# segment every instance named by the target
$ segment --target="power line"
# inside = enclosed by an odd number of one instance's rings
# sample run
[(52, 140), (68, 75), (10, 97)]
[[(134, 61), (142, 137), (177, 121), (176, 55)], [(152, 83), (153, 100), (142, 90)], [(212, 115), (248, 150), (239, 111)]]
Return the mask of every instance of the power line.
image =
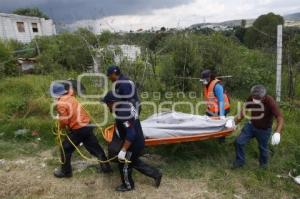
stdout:
[(276, 37), (274, 37), (258, 29), (254, 26), (252, 26), (253, 29), (258, 32), (266, 36), (271, 38), (276, 39)]

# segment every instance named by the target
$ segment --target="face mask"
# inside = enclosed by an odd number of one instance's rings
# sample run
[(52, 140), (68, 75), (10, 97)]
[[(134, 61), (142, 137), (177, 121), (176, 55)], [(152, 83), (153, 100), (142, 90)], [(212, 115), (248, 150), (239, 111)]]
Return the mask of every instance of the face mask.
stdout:
[(200, 83), (201, 81), (203, 85), (207, 85), (209, 83), (207, 79), (200, 79)]
[(261, 103), (261, 100), (253, 99), (253, 101), (256, 105), (257, 104)]

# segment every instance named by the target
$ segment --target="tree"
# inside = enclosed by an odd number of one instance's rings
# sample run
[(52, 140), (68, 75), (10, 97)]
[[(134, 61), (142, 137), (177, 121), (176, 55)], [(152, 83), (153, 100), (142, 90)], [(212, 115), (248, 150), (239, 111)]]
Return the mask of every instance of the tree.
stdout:
[(300, 28), (294, 27), (286, 27), (284, 31), (283, 38), (284, 42), (283, 45), (283, 62), (287, 64), (288, 74), (288, 80), (287, 85), (288, 93), (288, 97), (293, 100), (296, 94), (297, 76), (300, 70)]
[(36, 41), (40, 49), (41, 54), (37, 57), (38, 63), (38, 67), (37, 65), (36, 71), (40, 73), (46, 73), (61, 69), (65, 70), (84, 71), (91, 69), (90, 66), (93, 66), (94, 62), (93, 61), (93, 55), (86, 40), (78, 33), (80, 32), (72, 33), (66, 33), (68, 32), (57, 35), (48, 37), (47, 36), (37, 37), (31, 43), (33, 46)]
[(284, 20), (282, 16), (274, 14), (275, 13), (267, 13), (269, 14), (259, 16), (254, 22), (252, 27), (248, 28), (246, 31), (244, 40), (246, 45), (250, 48), (271, 48), (275, 46), (276, 44), (277, 26), (281, 24), (284, 24)]
[(164, 42), (166, 50), (164, 51), (169, 55), (163, 57), (164, 65), (162, 69), (162, 78), (166, 85), (170, 89), (177, 89), (181, 91), (190, 91), (195, 85), (194, 83), (186, 78), (195, 77), (195, 74), (199, 74), (200, 70), (199, 69), (203, 61), (201, 56), (199, 56), (198, 45), (199, 38), (195, 35), (187, 35), (179, 33), (169, 38)]
[(247, 20), (243, 19), (241, 21), (241, 27), (244, 28), (246, 27), (246, 21)]
[(18, 70), (15, 59), (13, 56), (13, 53), (11, 49), (9, 49), (8, 45), (2, 41), (0, 39), (0, 76), (9, 75), (16, 75), (18, 74)]
[(241, 20), (241, 22), (240, 26), (237, 26), (233, 28), (234, 34), (235, 37), (242, 43), (244, 43), (244, 39), (246, 31), (246, 20), (242, 19), (244, 20)]
[(151, 63), (154, 75), (155, 73), (156, 75), (155, 67), (156, 69), (157, 61), (157, 57), (158, 49), (162, 46), (159, 46), (159, 45), (167, 35), (166, 33), (155, 33), (146, 45), (146, 47), (150, 49), (149, 55), (150, 60), (148, 61)]
[(78, 29), (76, 30), (78, 31), (73, 32), (77, 35), (83, 39), (81, 40), (84, 40), (89, 46), (94, 47), (99, 47), (99, 45), (97, 37), (92, 31), (86, 28), (80, 28)]
[(165, 27), (161, 27), (160, 31), (163, 32), (167, 31), (166, 30), (166, 28)]
[(165, 40), (164, 43), (165, 49), (158, 59), (158, 71), (162, 81), (168, 90), (192, 91), (200, 92), (201, 86), (198, 81), (188, 78), (200, 78), (200, 72), (205, 69), (210, 69), (215, 72), (217, 76), (231, 75), (234, 77), (232, 78), (221, 79), (225, 86), (230, 93), (238, 94), (243, 97), (247, 95), (251, 86), (258, 83), (266, 85), (270, 91), (271, 94), (274, 89), (274, 73), (272, 69), (274, 68), (273, 62), (274, 58), (270, 54), (257, 50), (251, 50), (242, 45), (241, 45), (230, 37), (226, 37), (221, 33), (215, 33), (207, 36), (194, 33), (190, 34), (180, 34), (172, 35)]
[(236, 27), (234, 27), (234, 36), (242, 43), (244, 43), (244, 39), (246, 31), (246, 29), (242, 27), (238, 26)]
[(98, 39), (100, 43), (102, 46), (106, 46), (110, 44), (112, 39), (113, 35), (110, 31), (106, 30), (107, 31), (103, 31), (98, 37)]
[(20, 9), (15, 9), (17, 10), (13, 11), (13, 14), (28, 16), (30, 16), (42, 18), (49, 19), (49, 17), (41, 11), (40, 12), (39, 8), (18, 8)]

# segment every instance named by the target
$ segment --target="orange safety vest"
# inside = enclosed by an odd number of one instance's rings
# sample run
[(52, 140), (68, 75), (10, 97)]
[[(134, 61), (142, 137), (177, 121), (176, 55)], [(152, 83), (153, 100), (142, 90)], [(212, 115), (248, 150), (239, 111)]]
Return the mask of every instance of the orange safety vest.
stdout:
[(59, 113), (59, 118), (60, 126), (63, 127), (67, 126), (71, 129), (78, 129), (87, 126), (90, 122), (90, 118), (88, 114), (83, 108), (81, 104), (77, 101), (72, 92), (59, 98), (57, 102), (56, 108), (58, 113)]
[[(214, 89), (216, 84), (220, 82), (220, 80), (216, 79), (212, 81), (211, 81), (207, 88), (205, 85), (204, 92), (204, 96), (207, 103), (207, 111), (214, 113), (218, 113), (220, 111), (219, 109), (219, 105), (218, 100), (214, 93)], [(229, 98), (225, 92), (224, 95), (224, 108), (225, 110), (229, 110), (230, 106)]]

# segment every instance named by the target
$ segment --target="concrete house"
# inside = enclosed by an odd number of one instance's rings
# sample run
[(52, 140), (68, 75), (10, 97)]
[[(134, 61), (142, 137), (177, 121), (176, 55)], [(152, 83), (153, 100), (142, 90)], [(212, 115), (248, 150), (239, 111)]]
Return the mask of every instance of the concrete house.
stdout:
[(8, 39), (12, 39), (17, 40), (21, 42), (26, 43), (30, 42), (36, 35), (43, 36), (55, 35), (56, 33), (56, 29), (52, 19), (47, 20), (43, 18), (34, 17), (17, 15), (13, 14), (0, 13), (0, 39), (6, 40)]

